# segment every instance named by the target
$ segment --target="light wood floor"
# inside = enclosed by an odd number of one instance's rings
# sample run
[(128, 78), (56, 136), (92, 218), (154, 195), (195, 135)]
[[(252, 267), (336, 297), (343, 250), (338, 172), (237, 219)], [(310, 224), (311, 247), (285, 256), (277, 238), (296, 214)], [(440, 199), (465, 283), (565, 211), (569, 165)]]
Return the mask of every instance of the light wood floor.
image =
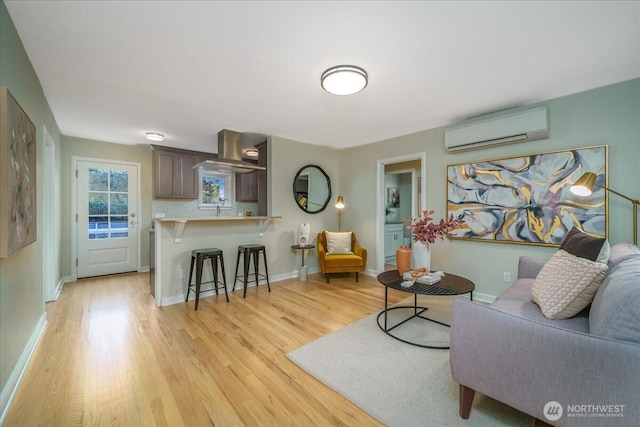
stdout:
[[(148, 274), (126, 274), (82, 280), (65, 285), (58, 301), (47, 304), (48, 323), (7, 416), (5, 426), (74, 425), (168, 426), (245, 425), (323, 425), (364, 426), (379, 425), (375, 420), (288, 360), (286, 353), (381, 309), (385, 290), (373, 277), (360, 275), (360, 282), (356, 284), (353, 275), (332, 278), (329, 285), (319, 274), (311, 275), (306, 283), (294, 279), (273, 283), (271, 293), (263, 286), (248, 289), (247, 298), (243, 300), (241, 292), (230, 294), (230, 303), (226, 303), (223, 296), (202, 297), (197, 313), (192, 302), (157, 309), (148, 291)], [(396, 302), (408, 296), (400, 292), (392, 292), (389, 301)]]

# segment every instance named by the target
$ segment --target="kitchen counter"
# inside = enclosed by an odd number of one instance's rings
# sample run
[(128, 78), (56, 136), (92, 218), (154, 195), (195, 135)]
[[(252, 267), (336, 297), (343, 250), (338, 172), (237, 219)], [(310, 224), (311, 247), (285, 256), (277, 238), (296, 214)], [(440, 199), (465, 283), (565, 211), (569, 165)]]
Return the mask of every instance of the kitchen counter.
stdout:
[(171, 218), (156, 218), (156, 221), (165, 222), (174, 222), (174, 243), (180, 243), (183, 235), (185, 226), (186, 226), (187, 222), (202, 221), (252, 221), (256, 220), (260, 221), (260, 225), (259, 234), (262, 234), (271, 221), (277, 219), (282, 219), (282, 216), (213, 216), (209, 217), (193, 217)]
[[(192, 250), (215, 247), (223, 251), (227, 284), (231, 290), (234, 283), (238, 249), (238, 245), (243, 244), (259, 243), (265, 245), (274, 256), (269, 257), (269, 270), (271, 274), (288, 276), (290, 270), (295, 263), (295, 253), (291, 252), (289, 239), (282, 238), (286, 226), (281, 216), (209, 216), (207, 217), (170, 217), (154, 219), (155, 235), (154, 285), (156, 305), (162, 306), (184, 302), (189, 275)], [(203, 270), (203, 281), (211, 280), (211, 270), (207, 268)], [(277, 254), (286, 254), (290, 256), (275, 256)]]
[(209, 217), (196, 217), (156, 218), (156, 220), (163, 221), (202, 221), (237, 220), (262, 220), (281, 219), (283, 216), (213, 216)]

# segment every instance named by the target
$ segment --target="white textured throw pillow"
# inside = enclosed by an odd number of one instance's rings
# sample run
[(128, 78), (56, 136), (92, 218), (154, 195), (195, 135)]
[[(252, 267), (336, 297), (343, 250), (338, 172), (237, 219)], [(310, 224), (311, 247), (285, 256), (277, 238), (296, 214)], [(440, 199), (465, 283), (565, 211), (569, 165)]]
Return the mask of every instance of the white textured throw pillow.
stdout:
[(327, 243), (327, 254), (353, 254), (351, 248), (352, 232), (333, 232), (325, 231), (325, 235)]
[(608, 268), (605, 264), (572, 255), (563, 250), (558, 250), (543, 267), (533, 283), (532, 290), (532, 301), (539, 305), (543, 314), (550, 319), (567, 319), (577, 314), (590, 304)]

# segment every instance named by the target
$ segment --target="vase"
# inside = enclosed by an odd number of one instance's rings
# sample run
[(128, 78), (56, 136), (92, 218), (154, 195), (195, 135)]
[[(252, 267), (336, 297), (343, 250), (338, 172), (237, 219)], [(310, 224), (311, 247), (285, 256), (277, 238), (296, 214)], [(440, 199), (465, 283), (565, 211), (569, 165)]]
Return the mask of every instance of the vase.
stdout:
[(430, 269), (430, 260), (431, 258), (430, 253), (430, 249), (429, 245), (418, 241), (419, 242), (414, 242), (412, 252), (412, 266), (415, 270), (415, 268), (425, 267)]
[(411, 268), (411, 250), (408, 246), (402, 245), (397, 248), (396, 253), (396, 264), (398, 272), (401, 276), (407, 271)]

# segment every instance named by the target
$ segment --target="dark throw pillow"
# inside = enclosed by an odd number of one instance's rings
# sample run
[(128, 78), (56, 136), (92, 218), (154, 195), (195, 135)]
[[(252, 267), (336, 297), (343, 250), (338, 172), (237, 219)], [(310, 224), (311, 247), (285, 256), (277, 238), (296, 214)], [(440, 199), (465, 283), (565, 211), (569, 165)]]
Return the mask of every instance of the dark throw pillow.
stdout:
[(606, 264), (609, 256), (610, 248), (608, 241), (604, 238), (594, 237), (586, 233), (574, 226), (565, 237), (559, 248), (575, 256), (588, 259), (592, 261), (601, 262)]

